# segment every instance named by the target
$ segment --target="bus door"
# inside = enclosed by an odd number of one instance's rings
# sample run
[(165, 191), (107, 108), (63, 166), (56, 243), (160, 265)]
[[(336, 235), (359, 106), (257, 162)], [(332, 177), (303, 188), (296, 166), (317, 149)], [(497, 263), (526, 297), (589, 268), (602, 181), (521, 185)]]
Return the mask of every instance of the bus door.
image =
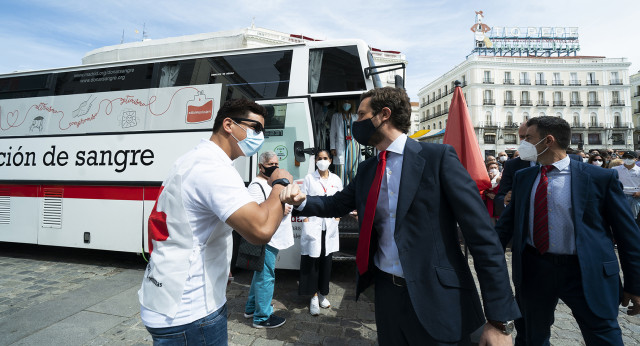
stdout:
[[(295, 183), (301, 184), (305, 176), (315, 170), (315, 161), (313, 156), (307, 156), (305, 162), (297, 162), (294, 157), (294, 142), (302, 141), (305, 148), (313, 147), (314, 137), (309, 98), (295, 98), (293, 99), (265, 100), (255, 101), (267, 108), (267, 116), (265, 120), (265, 141), (260, 153), (270, 150), (275, 152), (279, 159), (279, 167), (286, 170), (292, 174)], [(300, 236), (302, 225), (302, 218), (292, 217), (292, 223), (295, 243), (292, 247), (278, 252), (276, 267), (283, 269), (299, 269), (300, 257)], [(257, 163), (254, 167), (253, 177), (258, 173)]]

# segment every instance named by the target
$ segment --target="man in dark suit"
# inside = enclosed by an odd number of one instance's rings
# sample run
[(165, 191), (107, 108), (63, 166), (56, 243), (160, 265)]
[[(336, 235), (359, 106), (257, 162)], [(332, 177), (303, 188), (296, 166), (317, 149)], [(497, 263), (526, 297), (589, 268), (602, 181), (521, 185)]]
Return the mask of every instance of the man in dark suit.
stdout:
[[(379, 345), (420, 345), (469, 344), (469, 334), (483, 325), (486, 315), (487, 321), (480, 342), (494, 345), (511, 344), (512, 320), (520, 316), (510, 288), (504, 254), (481, 199), (476, 185), (460, 162), (454, 149), (447, 145), (419, 143), (407, 137), (411, 112), (409, 99), (404, 89), (382, 88), (363, 93), (358, 111), (358, 119), (353, 126), (353, 137), (362, 144), (375, 146), (382, 153), (361, 163), (355, 178), (344, 190), (328, 197), (307, 197), (302, 205), (305, 195), (290, 193), (296, 186), (290, 186), (281, 196), (282, 200), (297, 206), (301, 216), (339, 217), (355, 209), (359, 215), (360, 231), (357, 262), (359, 271), (356, 295), (375, 282), (375, 311)], [(483, 311), (468, 263), (461, 251), (457, 235), (457, 224), (459, 224), (473, 257), (482, 291), (485, 310)], [(378, 197), (373, 181), (380, 181), (378, 202), (370, 202), (373, 194)]]
[[(520, 170), (515, 174), (511, 201), (497, 223), (496, 228), (504, 247), (512, 239), (513, 280), (524, 321), (528, 345), (549, 345), (550, 331), (558, 299), (562, 299), (573, 312), (587, 345), (622, 345), (621, 331), (617, 321), (618, 307), (621, 302), (624, 307), (633, 302), (627, 313), (633, 315), (640, 313), (640, 231), (635, 223), (614, 170), (607, 170), (570, 159), (565, 152), (571, 137), (570, 125), (560, 117), (548, 117), (530, 118), (525, 139), (519, 149), (522, 160), (537, 161), (542, 165)], [(617, 241), (620, 260), (625, 280), (624, 286), (620, 282), (618, 262), (614, 248), (613, 237)]]

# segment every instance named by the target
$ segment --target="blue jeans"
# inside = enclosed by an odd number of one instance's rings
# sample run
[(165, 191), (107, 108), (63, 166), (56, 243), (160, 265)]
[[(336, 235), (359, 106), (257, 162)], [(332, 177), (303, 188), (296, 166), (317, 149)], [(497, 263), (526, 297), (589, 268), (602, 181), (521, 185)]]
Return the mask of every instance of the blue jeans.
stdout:
[(261, 323), (269, 318), (273, 312), (273, 308), (271, 305), (274, 289), (275, 277), (275, 269), (276, 257), (279, 250), (266, 244), (264, 267), (261, 272), (255, 272), (252, 281), (245, 309), (245, 313), (254, 313), (252, 321), (256, 324)]
[(227, 307), (226, 304), (216, 311), (205, 317), (185, 325), (162, 328), (154, 328), (146, 327), (149, 332), (152, 336), (154, 346), (163, 345), (169, 345), (173, 346), (182, 345), (228, 345), (227, 320)]

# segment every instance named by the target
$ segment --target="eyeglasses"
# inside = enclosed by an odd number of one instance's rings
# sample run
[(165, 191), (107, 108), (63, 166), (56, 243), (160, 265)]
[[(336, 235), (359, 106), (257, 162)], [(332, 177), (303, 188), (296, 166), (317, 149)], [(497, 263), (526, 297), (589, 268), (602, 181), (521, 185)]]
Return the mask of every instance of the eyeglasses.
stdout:
[(236, 120), (242, 122), (247, 122), (252, 123), (251, 128), (257, 133), (255, 134), (259, 134), (264, 131), (264, 128), (262, 124), (258, 121), (252, 119), (244, 118), (230, 118), (231, 120), (235, 122)]

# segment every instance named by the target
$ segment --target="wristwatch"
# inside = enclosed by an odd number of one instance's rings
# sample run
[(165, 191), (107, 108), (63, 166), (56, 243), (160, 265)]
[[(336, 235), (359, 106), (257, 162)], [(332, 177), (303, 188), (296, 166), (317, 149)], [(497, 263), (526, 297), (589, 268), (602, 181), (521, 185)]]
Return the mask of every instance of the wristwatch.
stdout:
[(487, 320), (488, 323), (499, 330), (504, 334), (506, 335), (510, 335), (513, 333), (514, 329), (514, 321), (509, 321), (503, 322), (491, 320)]
[(277, 184), (279, 184), (285, 186), (289, 185), (290, 183), (288, 179), (286, 178), (281, 178), (273, 181), (271, 186), (273, 187), (274, 186)]

